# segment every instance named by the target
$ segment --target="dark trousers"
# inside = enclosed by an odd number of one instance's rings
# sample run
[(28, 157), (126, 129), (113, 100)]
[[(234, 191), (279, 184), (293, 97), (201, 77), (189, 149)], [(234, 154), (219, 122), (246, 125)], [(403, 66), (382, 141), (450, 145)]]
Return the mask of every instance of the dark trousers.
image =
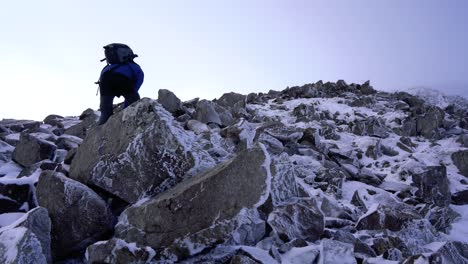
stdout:
[[(113, 95), (101, 95), (100, 100), (100, 107), (101, 115), (97, 125), (101, 125), (107, 122), (107, 121), (113, 113), (113, 101), (115, 96)], [(126, 107), (131, 104), (139, 100), (141, 98), (140, 97), (137, 91), (133, 91), (131, 92), (123, 95), (125, 99), (125, 103), (124, 106)]]

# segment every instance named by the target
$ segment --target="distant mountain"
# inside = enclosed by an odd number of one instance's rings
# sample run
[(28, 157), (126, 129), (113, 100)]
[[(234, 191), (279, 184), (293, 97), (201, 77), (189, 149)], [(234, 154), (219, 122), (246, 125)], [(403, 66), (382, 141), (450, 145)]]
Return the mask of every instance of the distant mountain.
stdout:
[(452, 104), (457, 108), (468, 108), (468, 99), (464, 97), (456, 95), (447, 95), (440, 90), (421, 86), (417, 87), (410, 88), (406, 91), (411, 94), (419, 97), (426, 101), (426, 103), (442, 108), (446, 108), (448, 106)]

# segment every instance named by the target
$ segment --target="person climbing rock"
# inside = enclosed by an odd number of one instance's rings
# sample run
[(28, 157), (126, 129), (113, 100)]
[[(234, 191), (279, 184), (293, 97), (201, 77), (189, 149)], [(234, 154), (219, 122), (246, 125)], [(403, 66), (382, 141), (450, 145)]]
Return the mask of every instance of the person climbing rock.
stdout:
[(144, 74), (141, 68), (134, 60), (139, 55), (134, 54), (131, 48), (125, 44), (113, 43), (108, 45), (104, 46), (105, 59), (101, 60), (102, 61), (106, 60), (107, 64), (102, 71), (98, 82), (100, 93), (100, 107), (101, 115), (97, 125), (101, 125), (107, 122), (107, 121), (113, 113), (113, 101), (115, 96), (119, 97), (121, 96), (125, 97), (124, 108), (139, 100), (140, 96), (138, 92), (144, 80)]

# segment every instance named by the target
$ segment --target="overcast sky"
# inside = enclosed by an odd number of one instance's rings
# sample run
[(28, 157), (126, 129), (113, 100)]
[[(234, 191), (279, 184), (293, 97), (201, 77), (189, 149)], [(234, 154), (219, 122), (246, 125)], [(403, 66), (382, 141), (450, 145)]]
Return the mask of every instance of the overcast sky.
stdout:
[(301, 85), (321, 80), (328, 81), (344, 80), (359, 83), (369, 80), (377, 90), (402, 90), (415, 86), (426, 86), (442, 89), (449, 94), (468, 94), (468, 0), (401, 0), (283, 1), (269, 0), (203, 1), (128, 1), (106, 0), (54, 1), (43, 0), (39, 1), (3, 1), (0, 12), (0, 90), (0, 118), (31, 119), (42, 120), (49, 114), (78, 115), (87, 108), (97, 109), (99, 104), (95, 83), (104, 64), (98, 61), (104, 57), (102, 46), (115, 42), (127, 43), (140, 57), (136, 59), (146, 73), (146, 79), (140, 91), (141, 96), (156, 98), (158, 89), (169, 89), (183, 100), (196, 98), (214, 99), (226, 92), (249, 93), (283, 89), (288, 86)]

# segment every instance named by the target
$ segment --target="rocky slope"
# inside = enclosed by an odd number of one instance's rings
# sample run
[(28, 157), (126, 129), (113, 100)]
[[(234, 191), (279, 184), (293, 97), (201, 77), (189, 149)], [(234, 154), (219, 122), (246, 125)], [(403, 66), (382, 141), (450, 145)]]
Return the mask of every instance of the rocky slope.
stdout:
[(218, 99), (182, 101), (169, 91), (160, 89), (157, 100), (145, 98), (123, 110), (117, 107), (114, 114), (104, 126), (94, 125), (100, 113), (89, 108), (79, 117), (48, 116), (44, 121), (0, 120), (0, 259), (2, 263), (336, 263), (468, 263), (468, 110), (463, 104), (436, 106), (429, 100), (403, 92), (394, 93), (378, 92), (367, 82), (361, 85), (340, 81), (336, 83), (317, 83), (275, 91), (245, 95), (229, 93)]

